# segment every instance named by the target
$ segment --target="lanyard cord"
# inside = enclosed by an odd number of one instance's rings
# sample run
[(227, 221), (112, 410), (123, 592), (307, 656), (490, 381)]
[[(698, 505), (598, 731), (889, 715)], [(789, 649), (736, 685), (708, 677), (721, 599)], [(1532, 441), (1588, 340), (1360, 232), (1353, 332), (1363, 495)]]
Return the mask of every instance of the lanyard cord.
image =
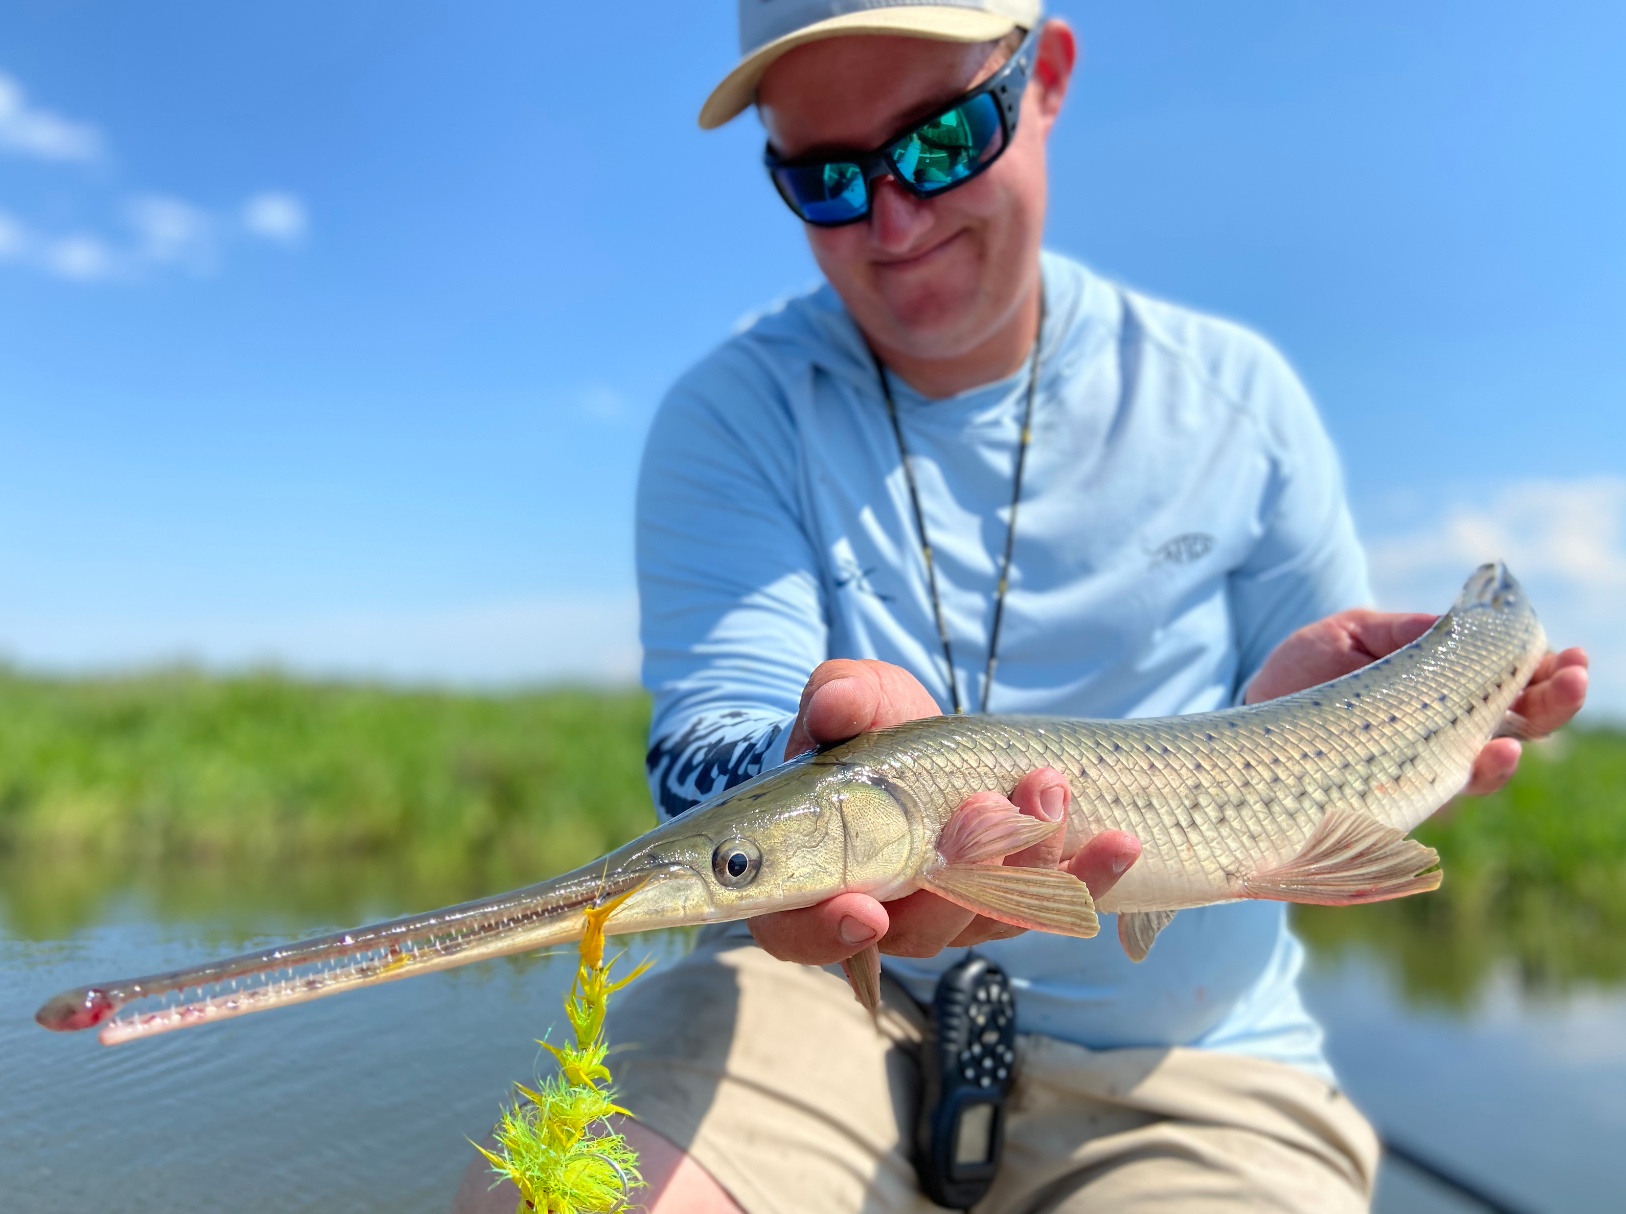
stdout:
[[(980, 711), (986, 714), (997, 663), (997, 652), (1012, 559), (1017, 518), (1027, 452), (1031, 437), (1031, 422), (1039, 377), (1041, 345), (1045, 312), (1042, 286), (1040, 292), (1038, 333), (1035, 340), (1015, 467), (1009, 522), (992, 618), (988, 656)], [(872, 352), (882, 393), (898, 448), (920, 541), (935, 622), (946, 665), (952, 710), (955, 715), (963, 714), (949, 635), (946, 627), (937, 581), (934, 561), (911, 461), (884, 366)]]

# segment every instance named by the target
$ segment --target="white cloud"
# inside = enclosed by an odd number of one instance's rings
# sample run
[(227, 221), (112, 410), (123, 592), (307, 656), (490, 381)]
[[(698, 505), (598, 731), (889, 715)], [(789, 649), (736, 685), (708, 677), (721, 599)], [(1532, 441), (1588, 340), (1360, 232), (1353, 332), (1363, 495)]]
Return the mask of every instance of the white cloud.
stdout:
[(304, 203), (297, 196), (283, 192), (264, 192), (249, 198), (241, 207), (241, 222), (244, 230), (252, 235), (284, 244), (297, 244), (305, 237), (308, 227), (308, 216)]
[(577, 395), (577, 406), (592, 417), (608, 420), (619, 418), (627, 413), (629, 404), (625, 396), (614, 388), (604, 383), (592, 383), (583, 388)]
[(105, 280), (117, 274), (118, 259), (105, 243), (93, 236), (77, 234), (37, 244), (35, 259), (41, 267), (54, 276), (72, 281), (87, 282)]
[(612, 684), (636, 682), (640, 657), (636, 593), (630, 592), (534, 596), (439, 607), (355, 609), (253, 616), (180, 615), (166, 610), (141, 611), (126, 603), (103, 611), (94, 606), (29, 615), (0, 605), (0, 651), (26, 667), (77, 671), (136, 668), (182, 660), (225, 669), (268, 664), (312, 675), (361, 677), (457, 685), (494, 686), (565, 680)]
[(135, 243), (129, 254), (136, 260), (153, 265), (177, 265), (199, 274), (207, 273), (215, 267), (217, 260), (216, 222), (207, 212), (181, 199), (147, 194), (130, 199), (125, 206), (125, 218), (135, 233)]
[(100, 160), (103, 150), (102, 138), (95, 127), (66, 119), (49, 111), (31, 106), (21, 85), (12, 77), (0, 72), (0, 150), (47, 160), (88, 163)]
[[(38, 230), (6, 211), (0, 210), (0, 262), (31, 268), (57, 278), (80, 283), (139, 280), (156, 270), (179, 269), (203, 276), (217, 268), (228, 239), (247, 236), (292, 247), (303, 239), (309, 227), (306, 206), (297, 196), (286, 192), (260, 192), (222, 216), (211, 209), (177, 197), (154, 193), (127, 194), (114, 208), (125, 229), (122, 234)], [(94, 162), (104, 157), (101, 134), (93, 127), (30, 105), (20, 83), (0, 72), (0, 149), (44, 160), (64, 162)], [(105, 181), (79, 181), (79, 191), (105, 190)]]
[(0, 261), (16, 259), (24, 254), (28, 245), (28, 239), (25, 229), (8, 214), (0, 211)]
[(1414, 516), (1414, 523), (1368, 543), (1375, 590), (1383, 607), (1440, 610), (1451, 602), (1469, 571), (1481, 562), (1502, 559), (1525, 586), (1555, 648), (1584, 645), (1592, 658), (1589, 712), (1626, 718), (1626, 561), (1626, 478), (1608, 476), (1575, 480), (1532, 480), (1509, 483), (1482, 495), (1478, 501), (1453, 500), (1444, 510)]

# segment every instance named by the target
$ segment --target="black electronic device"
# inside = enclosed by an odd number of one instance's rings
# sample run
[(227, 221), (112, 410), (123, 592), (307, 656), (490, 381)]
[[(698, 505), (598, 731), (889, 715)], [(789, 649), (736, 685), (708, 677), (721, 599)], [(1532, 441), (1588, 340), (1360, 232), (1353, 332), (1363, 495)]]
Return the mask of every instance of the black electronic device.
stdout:
[(936, 1204), (954, 1210), (967, 1210), (987, 1193), (997, 1172), (1003, 1145), (1006, 1101), (1014, 1075), (1016, 1011), (1010, 980), (1000, 967), (973, 953), (943, 974), (936, 989), (928, 1032), (922, 1048), (923, 1092), (916, 1132), (914, 1162), (922, 1191)]

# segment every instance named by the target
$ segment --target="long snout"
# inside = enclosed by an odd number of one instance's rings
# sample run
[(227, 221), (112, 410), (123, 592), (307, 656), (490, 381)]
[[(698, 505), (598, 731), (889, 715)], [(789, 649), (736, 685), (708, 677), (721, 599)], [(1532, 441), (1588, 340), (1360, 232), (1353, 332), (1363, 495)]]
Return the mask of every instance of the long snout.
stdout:
[(35, 1019), (48, 1030), (69, 1031), (99, 1027), (101, 1043), (112, 1044), (480, 960), (577, 940), (583, 932), (583, 910), (640, 887), (690, 875), (686, 866), (650, 861), (632, 845), (595, 863), (529, 887), (443, 909), (241, 955), (167, 973), (90, 986), (60, 993), (40, 1008)]

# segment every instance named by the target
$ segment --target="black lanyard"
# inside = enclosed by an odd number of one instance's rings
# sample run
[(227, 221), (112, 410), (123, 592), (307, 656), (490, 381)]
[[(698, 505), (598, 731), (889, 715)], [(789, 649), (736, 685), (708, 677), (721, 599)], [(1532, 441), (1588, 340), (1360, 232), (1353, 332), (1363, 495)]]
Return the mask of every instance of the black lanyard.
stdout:
[[(1040, 291), (1038, 332), (1035, 339), (1016, 462), (1008, 528), (1000, 575), (996, 592), (981, 707), (981, 712), (986, 714), (997, 663), (997, 652), (1012, 559), (1017, 518), (1027, 451), (1031, 436), (1031, 423), (1040, 370), (1040, 355), (1045, 311), (1042, 285)], [(945, 660), (953, 714), (964, 713), (959, 693), (950, 640), (944, 618), (937, 582), (932, 549), (927, 532), (914, 473), (884, 366), (872, 352), (882, 393), (897, 443), (918, 531), (936, 625)]]

